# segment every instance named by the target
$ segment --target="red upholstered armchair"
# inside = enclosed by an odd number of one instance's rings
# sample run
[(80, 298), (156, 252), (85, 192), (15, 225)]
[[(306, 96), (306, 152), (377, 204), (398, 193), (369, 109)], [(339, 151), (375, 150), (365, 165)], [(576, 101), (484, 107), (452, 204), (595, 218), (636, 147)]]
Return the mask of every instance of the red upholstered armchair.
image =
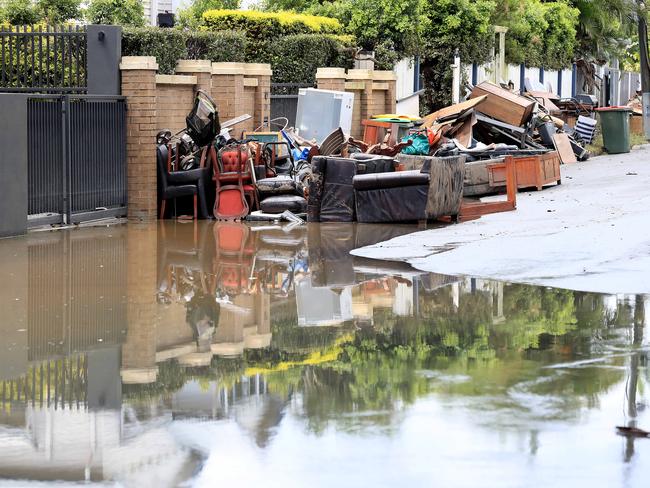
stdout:
[(214, 218), (226, 220), (242, 218), (249, 213), (249, 204), (247, 196), (250, 200), (250, 206), (256, 209), (258, 205), (257, 193), (253, 180), (251, 160), (251, 155), (246, 145), (231, 145), (220, 149), (218, 156), (218, 166), (215, 170), (213, 177), (216, 183), (216, 196), (214, 208)]

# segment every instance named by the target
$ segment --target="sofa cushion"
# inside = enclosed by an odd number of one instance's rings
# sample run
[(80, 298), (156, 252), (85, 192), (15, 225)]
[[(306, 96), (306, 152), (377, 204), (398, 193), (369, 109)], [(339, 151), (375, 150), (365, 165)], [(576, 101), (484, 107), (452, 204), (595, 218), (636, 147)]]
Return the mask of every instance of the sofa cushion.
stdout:
[(406, 186), (423, 185), (428, 185), (430, 176), (417, 170), (408, 171), (385, 173), (380, 173), (360, 175), (355, 176), (353, 180), (353, 185), (356, 190), (370, 190), (384, 188), (393, 188)]
[(304, 189), (303, 185), (287, 175), (282, 175), (274, 177), (266, 178), (257, 180), (256, 185), (262, 199), (267, 196), (282, 195), (291, 195), (304, 196)]
[(262, 212), (274, 214), (278, 214), (288, 210), (292, 212), (301, 214), (306, 211), (307, 203), (306, 198), (295, 195), (278, 195), (265, 198), (265, 199), (260, 202), (260, 207)]
[(409, 222), (427, 220), (426, 210), (428, 190), (428, 183), (425, 184), (375, 189), (356, 192), (356, 202), (357, 220), (362, 223), (401, 222)]

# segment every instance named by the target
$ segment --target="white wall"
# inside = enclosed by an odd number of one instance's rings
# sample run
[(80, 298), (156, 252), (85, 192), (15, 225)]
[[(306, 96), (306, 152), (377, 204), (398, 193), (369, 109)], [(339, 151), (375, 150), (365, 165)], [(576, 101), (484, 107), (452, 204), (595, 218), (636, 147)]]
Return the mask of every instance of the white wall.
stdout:
[(413, 58), (407, 58), (399, 61), (395, 66), (393, 70), (397, 77), (396, 90), (396, 96), (398, 100), (408, 97), (414, 93), (414, 86), (415, 68)]

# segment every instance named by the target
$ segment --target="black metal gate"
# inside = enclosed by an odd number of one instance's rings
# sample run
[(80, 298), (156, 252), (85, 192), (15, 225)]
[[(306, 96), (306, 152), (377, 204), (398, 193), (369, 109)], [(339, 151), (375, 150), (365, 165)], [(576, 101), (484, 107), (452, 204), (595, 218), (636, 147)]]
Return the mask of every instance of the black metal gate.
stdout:
[(126, 98), (119, 96), (72, 95), (30, 95), (28, 106), (28, 226), (32, 227), (37, 225), (75, 223), (107, 217), (126, 215), (127, 193), (126, 178)]
[(288, 120), (287, 127), (295, 127), (296, 121), (296, 113), (297, 111), (299, 88), (313, 88), (315, 84), (293, 83), (271, 83), (271, 119), (283, 117)]

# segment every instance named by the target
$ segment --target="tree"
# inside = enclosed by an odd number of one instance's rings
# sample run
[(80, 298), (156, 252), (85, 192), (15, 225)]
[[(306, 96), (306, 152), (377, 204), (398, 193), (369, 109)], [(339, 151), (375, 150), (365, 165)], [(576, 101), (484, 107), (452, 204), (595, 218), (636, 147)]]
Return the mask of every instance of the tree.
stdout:
[(41, 19), (41, 15), (30, 0), (8, 0), (4, 9), (3, 16), (8, 23), (12, 25), (28, 25), (36, 23)]
[(425, 80), (424, 110), (431, 111), (451, 103), (451, 71), (449, 67), (453, 61), (454, 53), (457, 48), (463, 63), (482, 63), (489, 60), (491, 48), (494, 42), (494, 29), (491, 21), (496, 7), (494, 0), (427, 0), (427, 7), (425, 13), (428, 19), (428, 24), (423, 36), (422, 57), (422, 70)]
[(143, 4), (138, 0), (91, 0), (90, 4), (87, 10), (87, 17), (90, 22), (94, 24), (109, 24), (138, 27), (145, 25)]
[(178, 11), (178, 26), (185, 28), (197, 28), (201, 23), (203, 13), (209, 10), (218, 9), (238, 9), (240, 5), (240, 0), (196, 0)]
[(50, 23), (54, 24), (70, 20), (79, 18), (81, 14), (80, 7), (80, 0), (37, 0), (37, 9), (41, 12), (41, 16)]
[(509, 29), (506, 38), (506, 57), (508, 62), (515, 64), (523, 63), (530, 66), (539, 66), (552, 69), (564, 68), (572, 62), (577, 45), (576, 37), (577, 33), (579, 10), (568, 5), (561, 1), (523, 0), (500, 0), (494, 13), (493, 22), (498, 25), (503, 25)]

